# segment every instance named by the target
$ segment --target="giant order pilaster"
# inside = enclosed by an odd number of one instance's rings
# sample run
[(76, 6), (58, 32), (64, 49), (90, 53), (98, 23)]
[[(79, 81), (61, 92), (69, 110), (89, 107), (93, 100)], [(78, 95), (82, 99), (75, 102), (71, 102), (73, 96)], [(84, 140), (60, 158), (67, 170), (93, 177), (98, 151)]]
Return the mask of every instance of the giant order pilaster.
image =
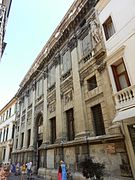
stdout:
[(81, 87), (79, 73), (78, 56), (77, 44), (77, 40), (76, 37), (73, 37), (70, 41), (69, 46), (71, 50), (72, 69), (73, 82), (74, 94), (74, 112), (75, 134), (75, 139), (81, 138), (82, 137), (86, 135), (86, 130), (85, 119), (83, 102), (82, 97)]
[(30, 147), (33, 148), (34, 146), (35, 132), (35, 121), (34, 123), (35, 119), (34, 115), (35, 111), (35, 92), (36, 88), (35, 81), (32, 86), (33, 92), (32, 98), (33, 96), (32, 103), (32, 113), (31, 126), (31, 132), (30, 143)]
[(48, 144), (49, 140), (49, 135), (48, 128), (49, 130), (48, 123), (48, 118), (47, 103), (47, 71), (45, 71), (44, 74), (44, 89), (43, 87), (44, 91), (44, 98), (43, 113), (43, 144)]
[(58, 55), (55, 60), (56, 72), (56, 134), (57, 132), (56, 137), (58, 142), (61, 142), (63, 139), (63, 126), (62, 111), (62, 103), (61, 98), (60, 83), (60, 56)]
[(24, 129), (25, 127), (24, 132), (24, 136), (23, 149), (27, 148), (27, 118), (28, 104), (28, 94), (26, 92), (26, 111), (25, 120), (25, 124)]
[(17, 149), (21, 149), (21, 124), (22, 112), (22, 108), (23, 110), (22, 105), (22, 100), (21, 102), (21, 109), (20, 114), (19, 127), (19, 133), (18, 142)]

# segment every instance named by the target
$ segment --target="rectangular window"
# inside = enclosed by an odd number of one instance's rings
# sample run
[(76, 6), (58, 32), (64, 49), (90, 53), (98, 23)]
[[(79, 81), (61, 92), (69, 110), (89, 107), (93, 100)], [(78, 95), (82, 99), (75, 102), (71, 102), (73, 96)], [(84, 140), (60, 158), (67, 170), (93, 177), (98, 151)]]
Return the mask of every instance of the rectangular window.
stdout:
[(131, 85), (130, 84), (130, 83), (126, 68), (124, 62), (122, 58), (121, 60), (116, 63), (112, 65), (112, 69), (114, 76), (115, 81), (117, 89), (117, 91), (119, 91)]
[(92, 76), (91, 78), (87, 80), (87, 83), (88, 91), (90, 91), (96, 88), (97, 86), (96, 76)]
[(56, 139), (56, 118), (55, 117), (51, 119), (50, 118), (51, 131), (51, 144), (54, 144)]
[(24, 133), (22, 133), (21, 136), (21, 149), (23, 147), (24, 135)]
[(16, 140), (16, 150), (18, 147), (18, 137)]
[(11, 117), (11, 107), (9, 110), (9, 117)]
[(3, 142), (5, 139), (5, 129), (4, 127), (3, 138)]
[(11, 160), (12, 148), (13, 147), (10, 147), (9, 154), (9, 160)]
[(8, 135), (9, 127), (7, 127), (6, 136), (6, 142), (8, 139)]
[(6, 149), (4, 147), (3, 152), (3, 162), (5, 159)]
[(28, 134), (27, 138), (28, 136), (27, 143), (27, 147), (31, 146), (30, 145), (31, 132), (31, 129), (28, 130)]
[(61, 71), (62, 76), (63, 75), (67, 73), (71, 70), (71, 58), (70, 51), (69, 50), (65, 52), (62, 57)]
[(33, 89), (29, 90), (28, 95), (28, 105), (29, 107), (32, 103), (32, 92), (33, 94), (32, 90)]
[(71, 110), (66, 111), (67, 125), (67, 131), (68, 141), (74, 140), (75, 135), (74, 134), (74, 120), (73, 109), (69, 109)]
[(93, 118), (93, 122), (95, 133), (96, 136), (103, 135), (105, 134), (105, 130), (103, 118), (101, 106), (99, 103), (98, 105), (91, 107)]
[(115, 32), (115, 31), (113, 23), (111, 16), (109, 16), (109, 18), (103, 23), (103, 27), (106, 39), (107, 41)]
[(56, 80), (55, 73), (56, 75), (56, 70), (54, 65), (53, 68), (52, 66), (50, 70), (49, 68), (48, 77), (48, 88), (50, 88), (54, 85), (55, 85)]
[(14, 138), (15, 126), (16, 125), (13, 125), (12, 132), (12, 140)]
[(88, 54), (90, 51), (92, 47), (91, 40), (89, 32), (82, 40), (82, 52), (83, 56), (88, 55)]
[(8, 111), (7, 109), (6, 116), (6, 120), (8, 117)]

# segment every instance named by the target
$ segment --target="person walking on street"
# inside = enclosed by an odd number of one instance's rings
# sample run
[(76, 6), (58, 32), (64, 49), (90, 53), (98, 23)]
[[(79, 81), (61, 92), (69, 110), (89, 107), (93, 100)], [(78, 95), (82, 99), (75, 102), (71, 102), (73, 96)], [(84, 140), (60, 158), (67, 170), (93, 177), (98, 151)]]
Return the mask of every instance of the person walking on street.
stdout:
[(62, 180), (67, 180), (67, 174), (66, 165), (63, 160), (62, 162), (61, 160), (61, 164), (62, 174)]
[(58, 180), (62, 180), (62, 170), (61, 165), (59, 165), (58, 172)]

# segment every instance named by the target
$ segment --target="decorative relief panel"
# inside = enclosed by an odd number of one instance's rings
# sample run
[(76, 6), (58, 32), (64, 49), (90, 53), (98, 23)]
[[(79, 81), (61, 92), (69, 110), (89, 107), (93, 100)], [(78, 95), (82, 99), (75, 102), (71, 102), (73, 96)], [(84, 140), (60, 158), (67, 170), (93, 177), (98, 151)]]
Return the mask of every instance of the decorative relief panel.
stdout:
[(80, 71), (80, 81), (83, 82), (83, 80), (87, 77), (92, 73), (93, 73), (93, 70), (94, 72), (97, 68), (97, 64), (96, 66), (95, 59), (94, 61), (90, 61), (92, 62), (88, 64), (88, 66), (83, 67)]
[(69, 78), (62, 83), (61, 84), (61, 92), (63, 95), (65, 91), (66, 93), (69, 89), (73, 89), (73, 80), (71, 76), (70, 78)]
[(72, 91), (70, 91), (64, 94), (64, 105), (68, 104), (69, 102), (73, 100), (73, 98)]
[(43, 102), (39, 104), (35, 107), (35, 118), (36, 116), (39, 112), (43, 111)]
[(54, 102), (55, 103), (48, 104), (48, 109), (49, 113), (55, 112), (56, 108), (56, 103)]
[(32, 114), (32, 110), (30, 110), (29, 112), (28, 110), (27, 117), (27, 124), (31, 124)]

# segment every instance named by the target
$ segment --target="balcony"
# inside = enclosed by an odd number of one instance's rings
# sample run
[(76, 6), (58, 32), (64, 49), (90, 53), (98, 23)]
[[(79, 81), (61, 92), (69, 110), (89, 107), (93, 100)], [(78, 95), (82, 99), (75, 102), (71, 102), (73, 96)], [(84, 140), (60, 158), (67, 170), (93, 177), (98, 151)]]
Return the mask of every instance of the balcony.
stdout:
[(131, 86), (130, 86), (124, 89), (123, 89), (115, 94), (114, 96), (116, 105), (116, 109), (118, 110), (130, 107), (134, 105), (135, 105), (135, 85)]

